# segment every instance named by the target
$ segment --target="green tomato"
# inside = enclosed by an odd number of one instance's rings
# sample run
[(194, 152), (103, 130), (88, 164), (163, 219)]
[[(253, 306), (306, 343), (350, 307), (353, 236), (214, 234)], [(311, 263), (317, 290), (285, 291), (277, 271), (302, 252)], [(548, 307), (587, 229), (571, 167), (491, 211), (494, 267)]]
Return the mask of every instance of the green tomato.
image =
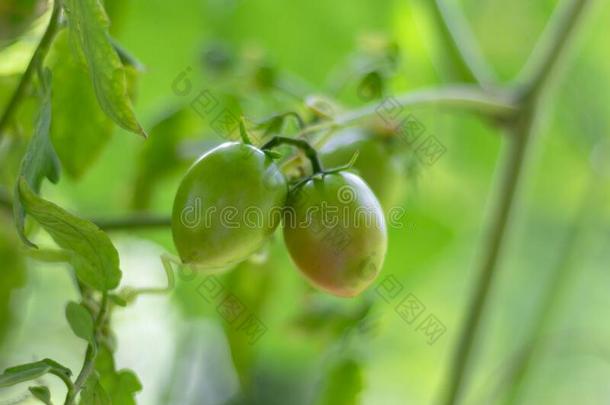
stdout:
[(281, 221), (281, 210), (286, 200), (288, 189), (285, 178), (271, 158), (258, 148), (240, 143), (230, 142), (221, 145), (204, 154), (189, 170), (180, 185), (175, 198), (172, 217), (172, 230), (174, 243), (183, 262), (207, 269), (219, 269), (243, 261), (258, 250), (271, 235)]
[(336, 296), (351, 297), (359, 294), (373, 282), (381, 269), (387, 248), (387, 232), (383, 212), (377, 199), (365, 182), (359, 176), (345, 172), (312, 177), (290, 193), (284, 217), (284, 239), (290, 254), (297, 267), (313, 285)]
[(361, 176), (378, 198), (384, 209), (388, 210), (399, 203), (404, 194), (406, 170), (398, 157), (392, 154), (381, 136), (377, 136), (369, 131), (361, 128), (348, 128), (338, 133), (325, 144), (320, 151), (320, 159), (326, 168), (336, 167), (347, 164), (357, 151), (359, 153), (354, 165), (351, 170)]

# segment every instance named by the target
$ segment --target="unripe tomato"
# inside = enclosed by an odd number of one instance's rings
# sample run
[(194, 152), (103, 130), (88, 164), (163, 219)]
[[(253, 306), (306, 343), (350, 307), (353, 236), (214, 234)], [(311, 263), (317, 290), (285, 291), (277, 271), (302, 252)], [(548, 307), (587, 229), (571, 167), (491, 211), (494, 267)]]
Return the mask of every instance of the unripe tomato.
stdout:
[(175, 198), (172, 217), (172, 230), (174, 242), (182, 262), (209, 269), (220, 268), (242, 261), (258, 250), (276, 228), (281, 220), (281, 208), (285, 204), (288, 188), (284, 177), (273, 160), (258, 148), (240, 143), (230, 142), (221, 145), (204, 154), (189, 170), (180, 185)]
[(369, 130), (361, 128), (348, 128), (334, 135), (320, 150), (320, 158), (325, 167), (331, 168), (347, 164), (355, 153), (359, 152), (357, 160), (351, 170), (359, 175), (366, 182), (376, 195), (384, 209), (388, 210), (399, 203), (404, 193), (406, 172), (404, 165), (400, 162), (399, 157), (391, 153), (388, 146), (382, 137), (374, 134)]
[(342, 172), (312, 177), (288, 195), (288, 201), (284, 217), (284, 239), (292, 259), (300, 270), (313, 285), (334, 295), (349, 297), (359, 294), (373, 282), (382, 267), (387, 247), (387, 234), (384, 216), (380, 204), (371, 190), (361, 178), (349, 172)]

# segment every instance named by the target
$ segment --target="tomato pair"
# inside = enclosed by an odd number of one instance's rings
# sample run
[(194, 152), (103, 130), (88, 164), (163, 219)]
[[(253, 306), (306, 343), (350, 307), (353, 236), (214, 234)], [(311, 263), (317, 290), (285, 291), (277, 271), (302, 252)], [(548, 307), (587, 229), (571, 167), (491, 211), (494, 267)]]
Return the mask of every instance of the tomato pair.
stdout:
[(387, 233), (382, 209), (375, 195), (364, 181), (355, 174), (346, 172), (318, 172), (289, 190), (285, 177), (268, 153), (251, 145), (229, 142), (206, 153), (191, 167), (180, 185), (174, 201), (172, 224), (174, 243), (183, 262), (205, 269), (222, 269), (244, 260), (257, 251), (271, 235), (283, 218), (285, 243), (294, 262), (307, 279), (320, 289), (339, 296), (355, 296), (371, 284), (381, 269), (387, 246)]

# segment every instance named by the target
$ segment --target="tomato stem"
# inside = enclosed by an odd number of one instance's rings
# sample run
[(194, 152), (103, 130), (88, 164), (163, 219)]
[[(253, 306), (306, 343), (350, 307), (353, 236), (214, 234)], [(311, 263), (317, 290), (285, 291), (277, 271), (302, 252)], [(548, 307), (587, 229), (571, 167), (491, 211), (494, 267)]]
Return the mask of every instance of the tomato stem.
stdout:
[(276, 136), (269, 141), (263, 145), (261, 149), (268, 150), (283, 144), (287, 144), (298, 148), (302, 150), (310, 161), (312, 166), (313, 174), (320, 174), (325, 172), (320, 161), (316, 150), (306, 141), (302, 139), (298, 139), (280, 136)]

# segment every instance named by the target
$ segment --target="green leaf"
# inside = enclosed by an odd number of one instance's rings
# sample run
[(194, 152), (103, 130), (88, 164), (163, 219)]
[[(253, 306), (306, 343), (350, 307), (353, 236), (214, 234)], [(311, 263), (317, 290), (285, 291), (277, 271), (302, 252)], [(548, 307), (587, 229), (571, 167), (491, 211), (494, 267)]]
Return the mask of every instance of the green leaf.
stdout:
[(40, 363), (33, 363), (33, 364), (15, 367), (7, 369), (5, 371), (0, 377), (0, 388), (6, 387), (27, 381), (33, 380), (42, 376), (51, 370), (51, 366)]
[(69, 302), (66, 307), (66, 317), (73, 332), (77, 336), (89, 342), (93, 345), (94, 343), (94, 321), (89, 311), (82, 305), (75, 302)]
[(72, 178), (79, 178), (94, 163), (110, 140), (114, 127), (112, 122), (98, 104), (94, 90), (89, 84), (89, 79), (86, 69), (79, 63), (69, 43), (67, 32), (62, 30), (53, 42), (52, 54), (50, 56), (55, 81), (62, 84), (55, 87), (52, 97), (53, 103), (53, 119), (51, 125), (51, 138), (64, 169)]
[(19, 180), (18, 189), (20, 197), (26, 212), (34, 218), (50, 235), (60, 247), (72, 253), (70, 261), (76, 272), (77, 277), (85, 284), (100, 291), (105, 291), (115, 288), (119, 285), (121, 274), (119, 267), (119, 256), (109, 237), (92, 222), (76, 217), (54, 204), (41, 198), (34, 194), (23, 177)]
[(133, 194), (133, 207), (141, 210), (148, 208), (156, 183), (180, 166), (179, 145), (185, 134), (190, 131), (192, 116), (188, 110), (181, 109), (169, 113), (150, 129), (150, 136), (143, 146), (138, 161), (138, 167), (135, 180), (135, 190)]
[(52, 405), (51, 398), (51, 396), (49, 390), (46, 386), (35, 386), (33, 387), (29, 387), (29, 391), (31, 392), (33, 396), (42, 402), (47, 405)]
[[(43, 178), (48, 178), (51, 182), (55, 183), (59, 180), (60, 170), (60, 164), (50, 139), (49, 135), (51, 119), (51, 76), (50, 71), (46, 70), (44, 80), (44, 92), (36, 127), (25, 154), (22, 160), (20, 170), (20, 174), (35, 193), (39, 193)], [(17, 229), (19, 235), (25, 244), (34, 248), (35, 245), (27, 239), (24, 232), (25, 220), (25, 212), (20, 198), (15, 198), (13, 210)]]
[(64, 4), (70, 31), (87, 64), (97, 99), (103, 111), (118, 125), (132, 132), (147, 136), (137, 120), (129, 97), (125, 70), (108, 34), (109, 21), (103, 6), (100, 0), (66, 0)]
[(130, 370), (124, 370), (116, 371), (112, 353), (105, 345), (100, 348), (96, 362), (96, 369), (100, 376), (100, 381), (105, 390), (111, 398), (111, 403), (125, 405), (136, 405), (135, 394), (141, 390), (142, 386), (136, 375)]
[(110, 405), (113, 403), (110, 397), (101, 384), (99, 380), (99, 376), (97, 373), (93, 373), (89, 378), (86, 383), (81, 395), (79, 404), (84, 405)]
[(40, 361), (7, 368), (1, 376), (0, 374), (0, 388), (11, 386), (20, 383), (36, 379), (48, 373), (52, 373), (66, 378), (70, 378), (72, 374), (69, 369), (54, 361), (49, 359), (45, 359)]

